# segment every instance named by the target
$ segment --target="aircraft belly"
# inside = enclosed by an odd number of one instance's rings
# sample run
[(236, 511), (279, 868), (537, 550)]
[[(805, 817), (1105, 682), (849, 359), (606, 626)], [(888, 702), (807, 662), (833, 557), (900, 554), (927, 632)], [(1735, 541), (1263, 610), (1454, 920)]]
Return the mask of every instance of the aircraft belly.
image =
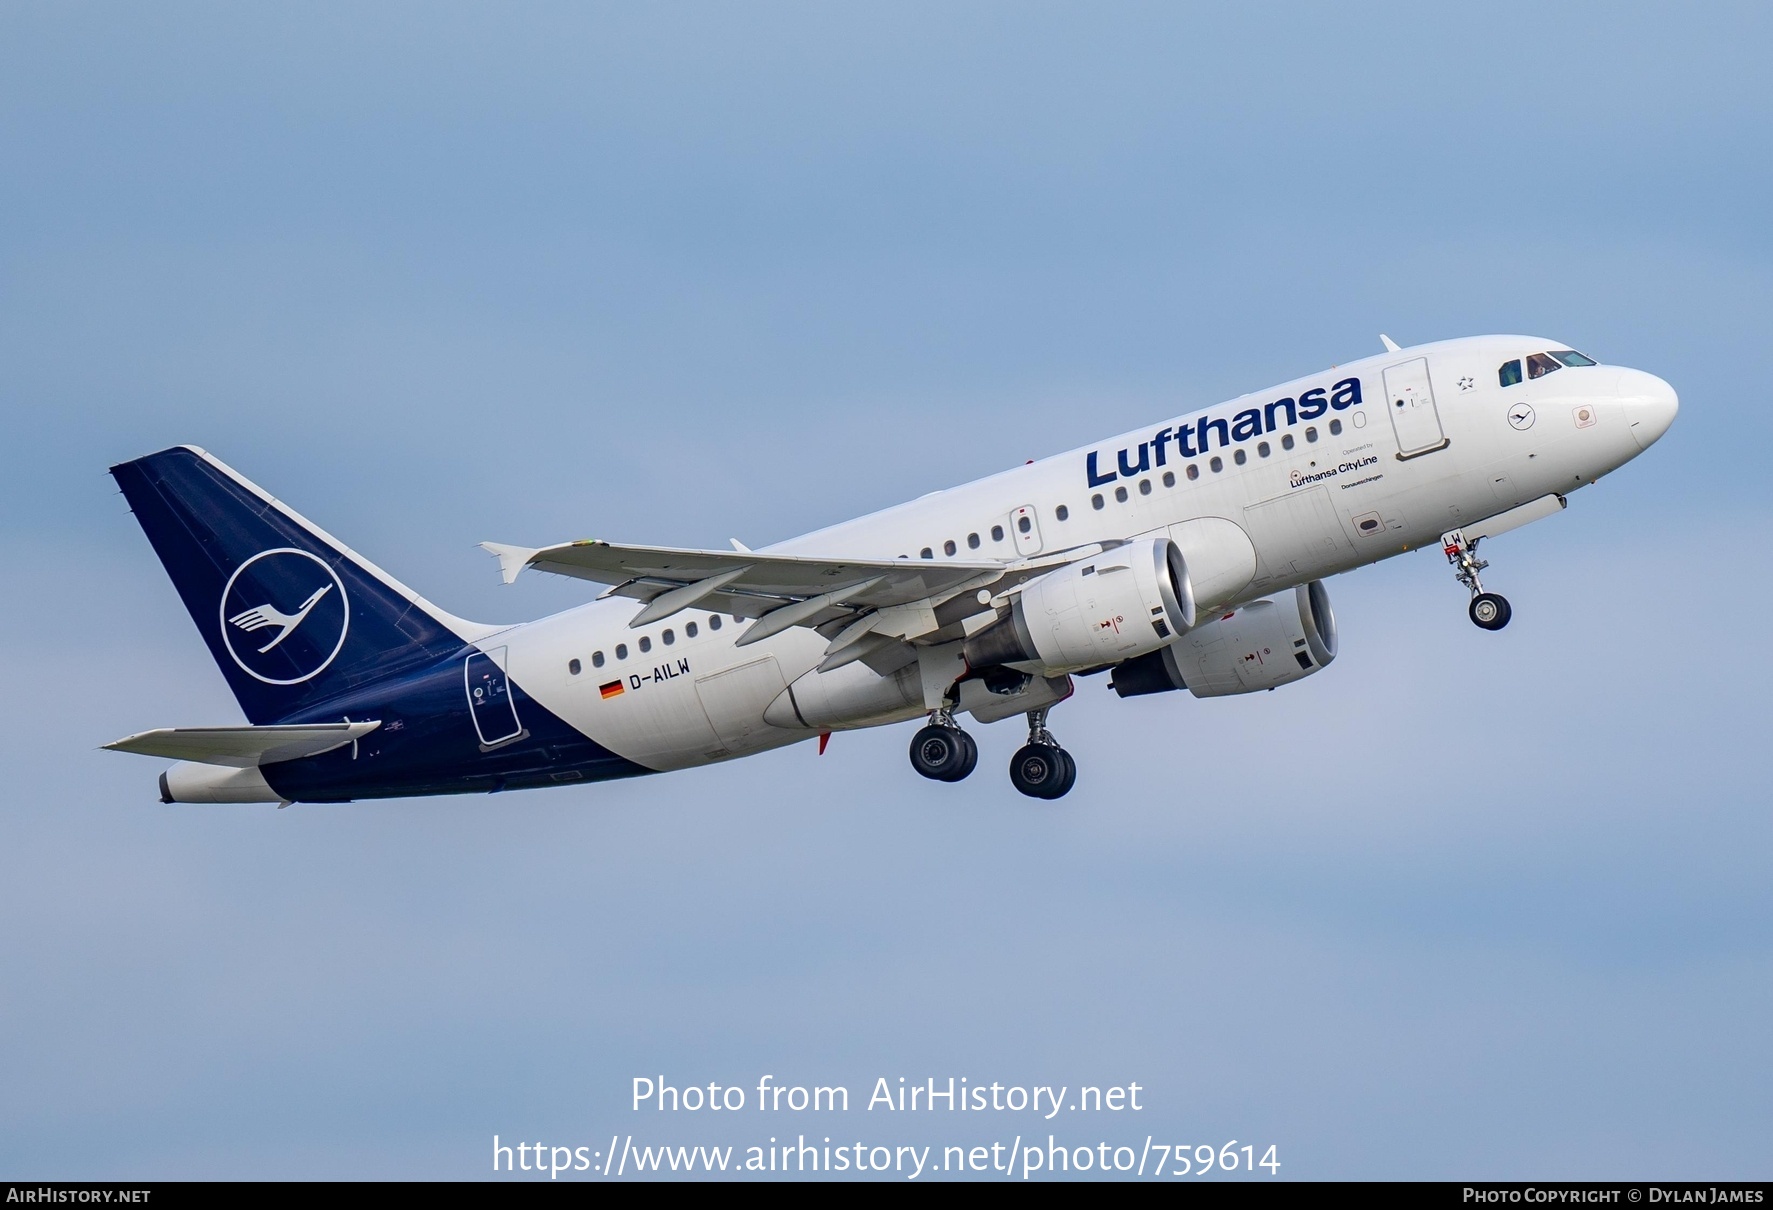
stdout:
[(1272, 586), (1308, 580), (1338, 569), (1352, 552), (1327, 486), (1319, 485), (1300, 489), (1244, 508), (1244, 529), (1248, 532), (1257, 552), (1257, 569), (1253, 589), (1258, 592), (1269, 592)]
[[(597, 616), (511, 643), (514, 679), (578, 731), (627, 759), (658, 771), (694, 767), (806, 739), (805, 731), (787, 731), (764, 724), (763, 711), (785, 685), (784, 670), (803, 671), (818, 659), (825, 641), (806, 631), (793, 631), (742, 649), (732, 645), (742, 630), (730, 620), (716, 633), (701, 622), (697, 638), (685, 636), (683, 620), (671, 627), (677, 640), (667, 648), (661, 641), (663, 624), (630, 631), (625, 622), (634, 607), (625, 601), (613, 611), (600, 608)], [(593, 667), (588, 660), (592, 650), (607, 653), (604, 667)], [(618, 642), (630, 648), (629, 658), (617, 661), (612, 655)], [(644, 634), (653, 640), (651, 652), (638, 652), (638, 638)], [(579, 660), (579, 673), (569, 671), (573, 659)]]

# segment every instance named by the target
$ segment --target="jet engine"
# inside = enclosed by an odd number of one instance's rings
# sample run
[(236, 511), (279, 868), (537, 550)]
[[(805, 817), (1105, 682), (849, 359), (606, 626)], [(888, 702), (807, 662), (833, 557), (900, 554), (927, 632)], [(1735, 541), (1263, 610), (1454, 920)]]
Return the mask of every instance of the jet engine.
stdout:
[(1168, 646), (1122, 663), (1114, 671), (1112, 686), (1121, 698), (1186, 688), (1200, 699), (1276, 688), (1315, 673), (1335, 658), (1338, 644), (1336, 623), (1323, 582), (1314, 580), (1279, 600), (1266, 599), (1235, 609), (1200, 625)]
[(962, 651), (974, 670), (999, 665), (1034, 665), (1049, 673), (1112, 665), (1155, 650), (1189, 629), (1195, 622), (1194, 598), (1186, 563), (1179, 548), (1166, 537), (1138, 540), (1059, 568), (1027, 583), (1015, 598), (1008, 616), (970, 638)]

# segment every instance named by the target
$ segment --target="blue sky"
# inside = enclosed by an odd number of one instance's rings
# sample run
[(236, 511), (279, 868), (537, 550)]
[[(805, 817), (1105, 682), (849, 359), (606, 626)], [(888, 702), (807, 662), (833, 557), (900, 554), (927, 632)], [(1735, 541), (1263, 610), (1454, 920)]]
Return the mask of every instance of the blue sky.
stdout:
[[(640, 1120), (625, 1107), (629, 1079), (840, 1082), (934, 1075), (1028, 1083), (1142, 1083), (1151, 1108), (1076, 1137), (1275, 1142), (1289, 1176), (1764, 1177), (1773, 1002), (1764, 739), (1767, 481), (1773, 88), (1760, 60), (1773, 20), (1762, 6), (879, 6), (10, 6), (0, 9), (0, 403), (9, 439), (0, 530), (10, 590), (0, 597), (12, 689), (0, 710), (0, 1174), (13, 1177), (483, 1176), (491, 1136), (758, 1142), (756, 1120)], [(639, 782), (486, 798), (267, 811), (157, 806), (153, 762), (93, 749), (147, 726), (233, 722), (239, 713), (103, 468), (178, 441), (202, 444), (451, 610), (498, 622), (581, 601), (584, 586), (540, 578), (504, 588), (474, 543), (598, 536), (668, 544), (764, 543), (1376, 350), (1381, 330), (1405, 342), (1492, 331), (1538, 332), (1673, 382), (1682, 417), (1653, 452), (1487, 552), (1516, 619), (1502, 635), (1477, 632), (1440, 557), (1426, 551), (1333, 580), (1343, 655), (1325, 674), (1256, 700), (1116, 699), (1093, 680), (1053, 720), (1084, 772), (1061, 808), (1031, 807), (1002, 778), (1015, 724), (980, 729), (981, 771), (961, 788), (922, 783), (905, 766), (906, 727)], [(840, 1130), (881, 1141), (988, 1142), (1018, 1125), (853, 1115)]]

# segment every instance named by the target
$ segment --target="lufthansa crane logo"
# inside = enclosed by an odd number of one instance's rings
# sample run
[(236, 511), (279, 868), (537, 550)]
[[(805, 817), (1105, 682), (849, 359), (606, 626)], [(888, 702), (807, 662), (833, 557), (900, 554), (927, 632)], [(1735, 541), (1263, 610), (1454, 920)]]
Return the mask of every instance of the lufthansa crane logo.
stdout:
[(236, 663), (253, 678), (271, 685), (293, 685), (308, 681), (325, 669), (341, 650), (349, 627), (349, 605), (344, 586), (335, 570), (316, 555), (294, 548), (277, 548), (261, 552), (244, 562), (227, 581), (220, 605), (220, 628), (225, 646)]

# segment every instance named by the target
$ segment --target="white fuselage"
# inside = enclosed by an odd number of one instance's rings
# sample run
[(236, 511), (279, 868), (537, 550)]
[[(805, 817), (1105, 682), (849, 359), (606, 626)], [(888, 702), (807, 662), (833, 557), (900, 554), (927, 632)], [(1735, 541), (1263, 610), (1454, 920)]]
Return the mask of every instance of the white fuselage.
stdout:
[[(1552, 493), (1565, 496), (1635, 457), (1667, 428), (1676, 410), (1673, 391), (1654, 375), (1607, 365), (1570, 366), (1504, 386), (1501, 367), (1565, 345), (1528, 337), (1478, 337), (1413, 347), (1347, 364), (780, 543), (769, 551), (853, 558), (1015, 559), (1148, 535), (1171, 535), (1206, 571), (1203, 608), (1231, 607), (1438, 541), (1441, 535)], [(658, 771), (707, 763), (806, 739), (822, 727), (781, 724), (782, 710), (765, 715), (787, 686), (813, 674), (828, 646), (820, 635), (799, 627), (746, 647), (735, 647), (742, 623), (697, 609), (632, 630), (636, 601), (612, 597), (480, 639), (485, 650), (503, 648), (506, 671), (538, 702), (616, 754)], [(922, 715), (921, 700), (845, 725), (872, 725)], [(840, 672), (851, 680), (874, 675), (858, 664)]]

